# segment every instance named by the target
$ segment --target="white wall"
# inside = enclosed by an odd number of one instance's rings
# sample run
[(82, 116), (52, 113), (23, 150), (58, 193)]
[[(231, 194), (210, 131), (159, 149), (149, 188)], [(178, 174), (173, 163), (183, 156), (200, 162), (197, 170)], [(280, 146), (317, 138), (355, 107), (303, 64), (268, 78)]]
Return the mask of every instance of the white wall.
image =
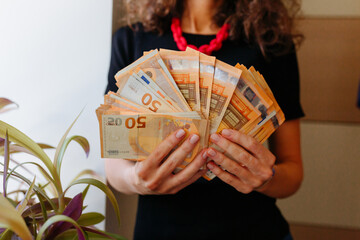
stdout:
[[(103, 163), (100, 157), (98, 125), (95, 110), (102, 102), (107, 79), (107, 74), (110, 56), (112, 5), (111, 0), (0, 0), (0, 97), (6, 97), (18, 103), (21, 108), (0, 115), (0, 119), (16, 127), (38, 142), (43, 142), (56, 146), (68, 127), (84, 107), (86, 107), (69, 135), (82, 135), (90, 141), (90, 155), (87, 160), (85, 155), (77, 143), (70, 144), (69, 149), (64, 158), (62, 174), (62, 180), (66, 184), (78, 173), (83, 169), (90, 168), (103, 175)], [(100, 191), (94, 190), (89, 192), (86, 203), (90, 205), (87, 210), (103, 212), (105, 207), (104, 196)], [(51, 156), (54, 151), (48, 151)]]

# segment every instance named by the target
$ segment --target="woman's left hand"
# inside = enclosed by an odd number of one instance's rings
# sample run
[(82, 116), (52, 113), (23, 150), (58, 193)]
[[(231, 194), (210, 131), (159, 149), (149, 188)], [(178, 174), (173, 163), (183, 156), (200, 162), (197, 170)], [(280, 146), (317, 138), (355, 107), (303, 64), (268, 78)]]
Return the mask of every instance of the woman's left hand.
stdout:
[(212, 134), (210, 138), (211, 142), (215, 144), (219, 147), (224, 150), (224, 154), (210, 147), (206, 152), (206, 154), (212, 161), (207, 163), (208, 168), (218, 177), (223, 181), (232, 186), (240, 192), (247, 194), (253, 191), (262, 189), (271, 179), (274, 173), (275, 156), (265, 147), (253, 138), (238, 131), (229, 129), (225, 129), (219, 134)]

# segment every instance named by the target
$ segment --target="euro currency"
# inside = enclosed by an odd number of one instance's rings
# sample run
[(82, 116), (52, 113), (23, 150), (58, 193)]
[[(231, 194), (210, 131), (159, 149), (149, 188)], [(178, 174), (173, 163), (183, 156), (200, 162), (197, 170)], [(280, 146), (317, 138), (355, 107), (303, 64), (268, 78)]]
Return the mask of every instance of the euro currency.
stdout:
[[(254, 67), (250, 67), (249, 72), (250, 70), (250, 72), (254, 78), (255, 82), (263, 89), (272, 101), (274, 105), (275, 110), (272, 115), (274, 115), (272, 117), (267, 119), (261, 128), (254, 128), (250, 133), (250, 135), (254, 137), (256, 139), (261, 143), (265, 142), (270, 135), (285, 121), (285, 117), (272, 92), (270, 88), (261, 74), (257, 71), (256, 71)], [(275, 111), (275, 115), (274, 114)]]
[[(186, 167), (202, 149), (209, 145), (209, 134), (227, 129), (234, 129), (251, 136), (262, 143), (285, 121), (285, 117), (272, 92), (262, 75), (252, 67), (248, 70), (245, 66), (238, 64), (233, 67), (215, 58), (201, 53), (188, 47), (184, 52), (163, 49), (144, 52), (144, 56), (120, 71), (115, 76), (119, 89), (116, 93), (110, 92), (104, 96), (104, 102), (96, 111), (99, 122), (101, 141), (101, 153), (103, 158), (121, 158), (136, 161), (141, 161), (147, 158), (156, 147), (162, 141), (170, 134), (180, 128), (186, 129), (187, 135), (195, 133), (201, 137), (193, 152), (189, 154), (183, 163), (175, 169), (175, 173)], [(210, 180), (216, 176), (209, 170), (203, 177)], [(221, 151), (215, 144), (211, 146)]]
[(261, 114), (261, 119), (265, 119), (268, 114), (275, 110), (273, 106), (273, 102), (272, 101), (261, 88), (256, 83), (252, 75), (247, 69), (244, 65), (237, 64), (235, 67), (240, 69), (242, 70), (242, 74), (237, 87), (248, 100), (251, 104), (259, 110)]
[(199, 79), (199, 52), (188, 52), (176, 51), (164, 49), (160, 49), (160, 55), (172, 76), (180, 90), (187, 102), (190, 106), (192, 110), (200, 112), (200, 102)]
[(178, 111), (176, 107), (175, 106), (171, 104), (171, 102), (166, 101), (165, 96), (161, 96), (161, 94), (160, 92), (153, 89), (147, 82), (142, 79), (141, 79), (139, 75), (135, 73), (133, 73), (132, 76), (137, 80), (156, 96), (156, 97), (162, 101), (162, 103), (166, 105), (175, 112)]
[(141, 161), (147, 158), (156, 147), (160, 143), (170, 134), (180, 128), (184, 129), (188, 135), (196, 133), (202, 137), (194, 149), (192, 153), (189, 154), (185, 160), (187, 162), (191, 162), (193, 158), (197, 155), (199, 151), (207, 146), (207, 135), (206, 131), (208, 121), (203, 119), (200, 120), (160, 114), (136, 114), (126, 115), (119, 111), (110, 111), (99, 108), (97, 112), (100, 127), (101, 143), (101, 156), (104, 158), (120, 158), (137, 161)]
[(167, 113), (163, 113), (163, 115), (170, 115), (176, 117), (181, 117), (185, 118), (196, 119), (200, 120), (203, 119), (201, 115), (197, 112), (196, 111), (192, 111), (190, 112), (179, 112)]
[(139, 68), (138, 67), (135, 71), (136, 74), (148, 85), (159, 95), (167, 102), (172, 106), (174, 107), (175, 111), (179, 111), (178, 112), (182, 111), (178, 104), (169, 97), (166, 94), (146, 73)]
[(219, 60), (215, 60), (215, 64), (214, 81), (213, 79), (210, 109), (209, 117), (210, 123), (210, 134), (211, 134), (216, 132), (221, 122), (234, 91), (236, 87), (242, 72), (241, 70), (223, 62)]
[(276, 111), (273, 111), (262, 121), (247, 134), (255, 138), (258, 142), (262, 143), (266, 141), (269, 136), (279, 127), (279, 118), (278, 120), (277, 115)]
[(122, 98), (115, 93), (110, 91), (109, 91), (107, 95), (104, 96), (104, 100), (105, 104), (114, 106), (124, 110), (136, 112), (147, 113), (151, 113), (152, 111), (127, 99)]
[(115, 76), (118, 85), (124, 80), (126, 81), (130, 75), (134, 72), (135, 69), (139, 68), (144, 71), (147, 75), (155, 81), (155, 82), (166, 94), (168, 96), (176, 102), (183, 111), (191, 111), (191, 109), (182, 95), (175, 82), (165, 65), (160, 56), (158, 50), (152, 50), (149, 54), (145, 55), (134, 62), (125, 68), (119, 71)]
[[(206, 119), (207, 117), (208, 119), (210, 110), (211, 94), (212, 86), (214, 75), (215, 66), (215, 62), (216, 58), (202, 53), (200, 53), (199, 58), (200, 63), (199, 70), (199, 78), (200, 104), (201, 112)], [(193, 49), (188, 47), (185, 51), (197, 51)]]
[(252, 126), (257, 124), (261, 115), (259, 111), (244, 97), (240, 90), (236, 88), (228, 106), (226, 110), (217, 132), (221, 132), (222, 130), (227, 128), (229, 129), (233, 129), (241, 131), (246, 134), (247, 132), (244, 131), (244, 129), (248, 129)]
[(118, 85), (119, 89), (118, 88), (117, 94), (121, 97), (126, 98), (142, 106), (146, 107), (152, 111), (160, 113), (163, 112), (174, 112), (162, 98), (157, 96), (147, 85), (145, 85), (134, 77), (135, 76), (130, 75), (128, 79), (123, 81)]

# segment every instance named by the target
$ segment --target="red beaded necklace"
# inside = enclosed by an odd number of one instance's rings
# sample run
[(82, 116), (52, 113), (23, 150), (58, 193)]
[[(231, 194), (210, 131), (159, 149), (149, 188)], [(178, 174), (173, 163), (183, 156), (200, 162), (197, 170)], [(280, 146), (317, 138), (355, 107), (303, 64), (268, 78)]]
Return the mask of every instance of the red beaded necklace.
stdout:
[(211, 55), (213, 51), (215, 51), (219, 50), (222, 46), (222, 42), (228, 38), (230, 26), (229, 24), (225, 23), (221, 28), (216, 35), (215, 39), (211, 40), (209, 44), (207, 44), (203, 45), (198, 48), (196, 46), (192, 45), (188, 45), (186, 39), (182, 36), (182, 32), (180, 24), (180, 19), (178, 18), (172, 18), (171, 30), (173, 34), (174, 41), (176, 42), (178, 48), (183, 51), (185, 50), (187, 46), (206, 54)]

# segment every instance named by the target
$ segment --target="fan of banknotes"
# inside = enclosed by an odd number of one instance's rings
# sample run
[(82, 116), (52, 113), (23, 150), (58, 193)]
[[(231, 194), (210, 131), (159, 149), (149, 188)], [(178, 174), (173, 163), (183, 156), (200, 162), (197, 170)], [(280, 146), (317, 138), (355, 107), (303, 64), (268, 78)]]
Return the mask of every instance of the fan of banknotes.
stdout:
[[(261, 74), (252, 67), (248, 69), (242, 65), (231, 66), (211, 56), (206, 55), (188, 47), (185, 51), (176, 51), (163, 49), (146, 52), (138, 60), (116, 73), (115, 78), (119, 89), (116, 93), (110, 91), (104, 98), (104, 103), (96, 111), (99, 122), (101, 142), (101, 154), (103, 158), (120, 158), (137, 161), (145, 160), (159, 143), (171, 133), (180, 128), (184, 129), (188, 135), (195, 133), (200, 135), (200, 140), (194, 150), (176, 170), (179, 171), (192, 161), (200, 150), (209, 146), (209, 135), (227, 128), (236, 129), (255, 138), (262, 143), (284, 122), (285, 118), (268, 85)], [(209, 172), (204, 177), (211, 180), (214, 175)]]

